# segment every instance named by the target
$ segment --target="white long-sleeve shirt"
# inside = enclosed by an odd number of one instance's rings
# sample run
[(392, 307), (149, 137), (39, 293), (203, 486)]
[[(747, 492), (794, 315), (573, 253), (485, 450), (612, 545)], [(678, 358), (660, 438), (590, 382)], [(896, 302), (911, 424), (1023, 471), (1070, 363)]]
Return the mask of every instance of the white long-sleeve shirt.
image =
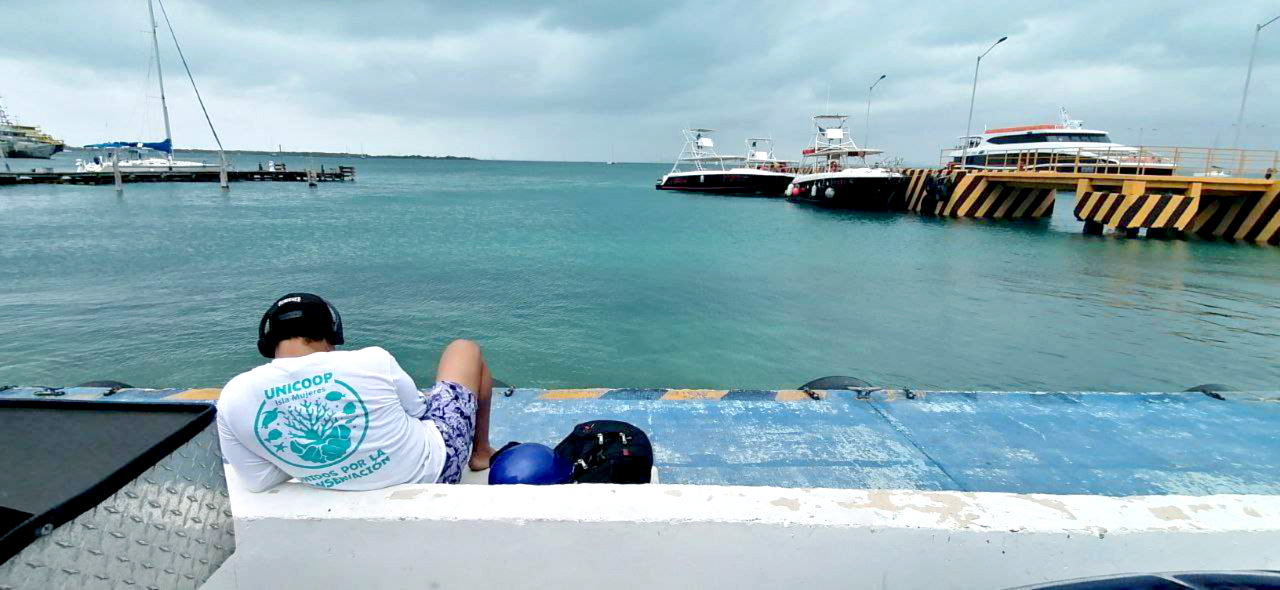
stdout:
[(277, 359), (234, 377), (222, 390), (217, 406), (217, 421), (223, 456), (253, 491), (262, 491), (292, 478), (317, 487), (351, 490), (376, 489), (398, 484), (435, 482), (444, 466), (445, 450), (442, 435), (431, 420), (421, 420), (428, 408), (428, 402), (392, 356), (382, 348), (373, 347), (352, 351), (318, 352), (299, 357)]

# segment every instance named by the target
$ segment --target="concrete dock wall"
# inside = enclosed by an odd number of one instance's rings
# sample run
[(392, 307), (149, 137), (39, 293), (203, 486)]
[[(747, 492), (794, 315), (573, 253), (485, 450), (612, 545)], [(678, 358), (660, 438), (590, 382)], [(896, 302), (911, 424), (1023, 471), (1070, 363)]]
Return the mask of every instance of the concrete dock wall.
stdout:
[(205, 588), (304, 588), (344, 586), (368, 588), (524, 588), (579, 587), (586, 581), (611, 588), (998, 588), (1058, 579), (1125, 572), (1200, 569), (1280, 568), (1280, 497), (1249, 495), (1120, 497), (680, 485), (480, 486), (415, 485), (370, 492), (331, 492), (287, 484), (261, 494), (246, 493), (229, 471), (238, 549)]

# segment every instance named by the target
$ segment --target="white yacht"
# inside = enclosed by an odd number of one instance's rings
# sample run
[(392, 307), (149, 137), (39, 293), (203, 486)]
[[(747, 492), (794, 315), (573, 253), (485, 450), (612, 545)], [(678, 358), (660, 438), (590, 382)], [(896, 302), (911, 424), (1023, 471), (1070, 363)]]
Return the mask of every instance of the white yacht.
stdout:
[(880, 154), (881, 150), (859, 147), (850, 138), (847, 126), (848, 115), (816, 115), (813, 120), (816, 129), (810, 148), (804, 149), (801, 170), (784, 192), (790, 200), (808, 202), (829, 207), (868, 210), (882, 210), (890, 208), (895, 197), (899, 196), (905, 187), (905, 178), (903, 174), (884, 167), (866, 165), (866, 156)]
[(105, 155), (94, 156), (91, 160), (76, 159), (77, 172), (110, 172), (117, 170), (124, 172), (189, 172), (216, 171), (225, 166), (225, 154), (221, 165), (195, 161), (174, 160), (169, 113), (167, 108), (157, 35), (157, 26), (151, 1), (148, 0), (148, 7), (155, 63), (165, 130), (165, 140), (158, 142), (119, 141), (88, 145), (84, 147), (106, 150)]
[[(659, 190), (673, 190), (730, 194), (779, 196), (794, 175), (781, 170), (785, 162), (773, 159), (771, 140), (757, 139), (748, 141), (748, 156), (722, 156), (716, 153), (714, 139), (710, 136), (715, 130), (704, 128), (683, 129), (685, 143), (670, 172), (659, 179), (654, 187)], [(742, 166), (726, 167), (726, 162), (745, 161)], [(769, 142), (765, 149), (759, 149), (761, 142)]]
[(980, 134), (960, 138), (960, 143), (955, 147), (944, 151), (944, 166), (992, 170), (1037, 170), (1066, 172), (1077, 171), (1089, 173), (1109, 171), (1120, 174), (1137, 174), (1170, 175), (1177, 167), (1175, 163), (1139, 148), (1113, 142), (1106, 131), (1085, 128), (1083, 121), (1071, 119), (1064, 107), (1059, 123), (1006, 127), (987, 130)]

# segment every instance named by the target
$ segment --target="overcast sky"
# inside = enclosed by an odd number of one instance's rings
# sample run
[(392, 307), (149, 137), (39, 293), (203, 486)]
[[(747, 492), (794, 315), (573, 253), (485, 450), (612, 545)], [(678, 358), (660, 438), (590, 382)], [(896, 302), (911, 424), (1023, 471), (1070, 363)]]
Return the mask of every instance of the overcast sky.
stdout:
[[(1280, 1), (1044, 2), (557, 2), (463, 3), (202, 0), (166, 0), (167, 10), (225, 146), (244, 149), (359, 150), (382, 154), (451, 154), (503, 159), (602, 160), (613, 150), (622, 161), (670, 161), (679, 150), (681, 126), (716, 127), (722, 153), (740, 152), (745, 136), (773, 135), (780, 156), (795, 157), (811, 135), (811, 116), (827, 109), (849, 114), (856, 140), (864, 134), (867, 88), (881, 73), (889, 76), (875, 89), (869, 143), (916, 163), (931, 162), (964, 131), (975, 57), (1003, 34), (1010, 38), (983, 60), (973, 127), (1055, 122), (1061, 106), (1090, 127), (1109, 130), (1117, 141), (1153, 145), (1230, 146), (1255, 24), (1280, 14)], [(0, 93), (12, 116), (41, 126), (74, 145), (112, 139), (159, 139), (162, 133), (144, 0), (31, 2), (0, 0), (6, 26), (0, 62)], [(1247, 146), (1280, 149), (1280, 25), (1279, 21), (1261, 32), (1243, 136)], [(213, 142), (156, 7), (176, 146), (213, 147)]]

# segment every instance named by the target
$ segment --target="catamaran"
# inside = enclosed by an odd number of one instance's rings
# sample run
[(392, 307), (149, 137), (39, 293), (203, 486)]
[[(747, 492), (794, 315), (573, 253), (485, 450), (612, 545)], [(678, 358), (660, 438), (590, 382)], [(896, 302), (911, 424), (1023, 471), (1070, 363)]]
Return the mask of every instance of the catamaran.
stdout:
[(870, 155), (881, 154), (882, 150), (859, 147), (851, 140), (847, 127), (848, 115), (832, 114), (812, 117), (816, 130), (810, 147), (803, 150), (802, 172), (786, 187), (786, 195), (790, 200), (809, 202), (828, 207), (869, 210), (882, 210), (890, 207), (892, 200), (904, 189), (905, 175), (887, 168), (866, 165), (865, 158)]
[[(765, 150), (756, 150), (745, 158), (741, 156), (723, 156), (715, 153), (715, 143), (711, 135), (715, 130), (704, 128), (683, 129), (685, 143), (670, 172), (659, 179), (654, 188), (660, 190), (673, 190), (730, 194), (754, 194), (777, 196), (792, 178), (793, 174), (767, 169), (767, 165), (782, 162), (773, 159), (771, 146)], [(745, 161), (750, 164), (752, 155), (758, 156), (754, 165), (748, 165), (726, 168), (725, 162)]]
[[(105, 156), (98, 155), (89, 160), (77, 159), (76, 164), (78, 172), (109, 172), (115, 170), (123, 172), (189, 172), (216, 171), (226, 166), (225, 154), (221, 164), (174, 160), (171, 127), (165, 92), (157, 34), (157, 27), (152, 0), (148, 0), (148, 12), (165, 132), (165, 139), (159, 142), (117, 141), (86, 145), (86, 148), (107, 150)], [(217, 141), (216, 130), (213, 135)]]
[(989, 129), (980, 134), (960, 138), (960, 144), (944, 152), (945, 165), (988, 170), (1037, 170), (1066, 172), (1079, 171), (1089, 173), (1096, 171), (1108, 171), (1121, 174), (1171, 175), (1177, 167), (1175, 163), (1143, 149), (1112, 142), (1107, 131), (1085, 128), (1083, 121), (1071, 119), (1064, 107), (1060, 114), (1060, 122), (1055, 124), (1039, 124)]

